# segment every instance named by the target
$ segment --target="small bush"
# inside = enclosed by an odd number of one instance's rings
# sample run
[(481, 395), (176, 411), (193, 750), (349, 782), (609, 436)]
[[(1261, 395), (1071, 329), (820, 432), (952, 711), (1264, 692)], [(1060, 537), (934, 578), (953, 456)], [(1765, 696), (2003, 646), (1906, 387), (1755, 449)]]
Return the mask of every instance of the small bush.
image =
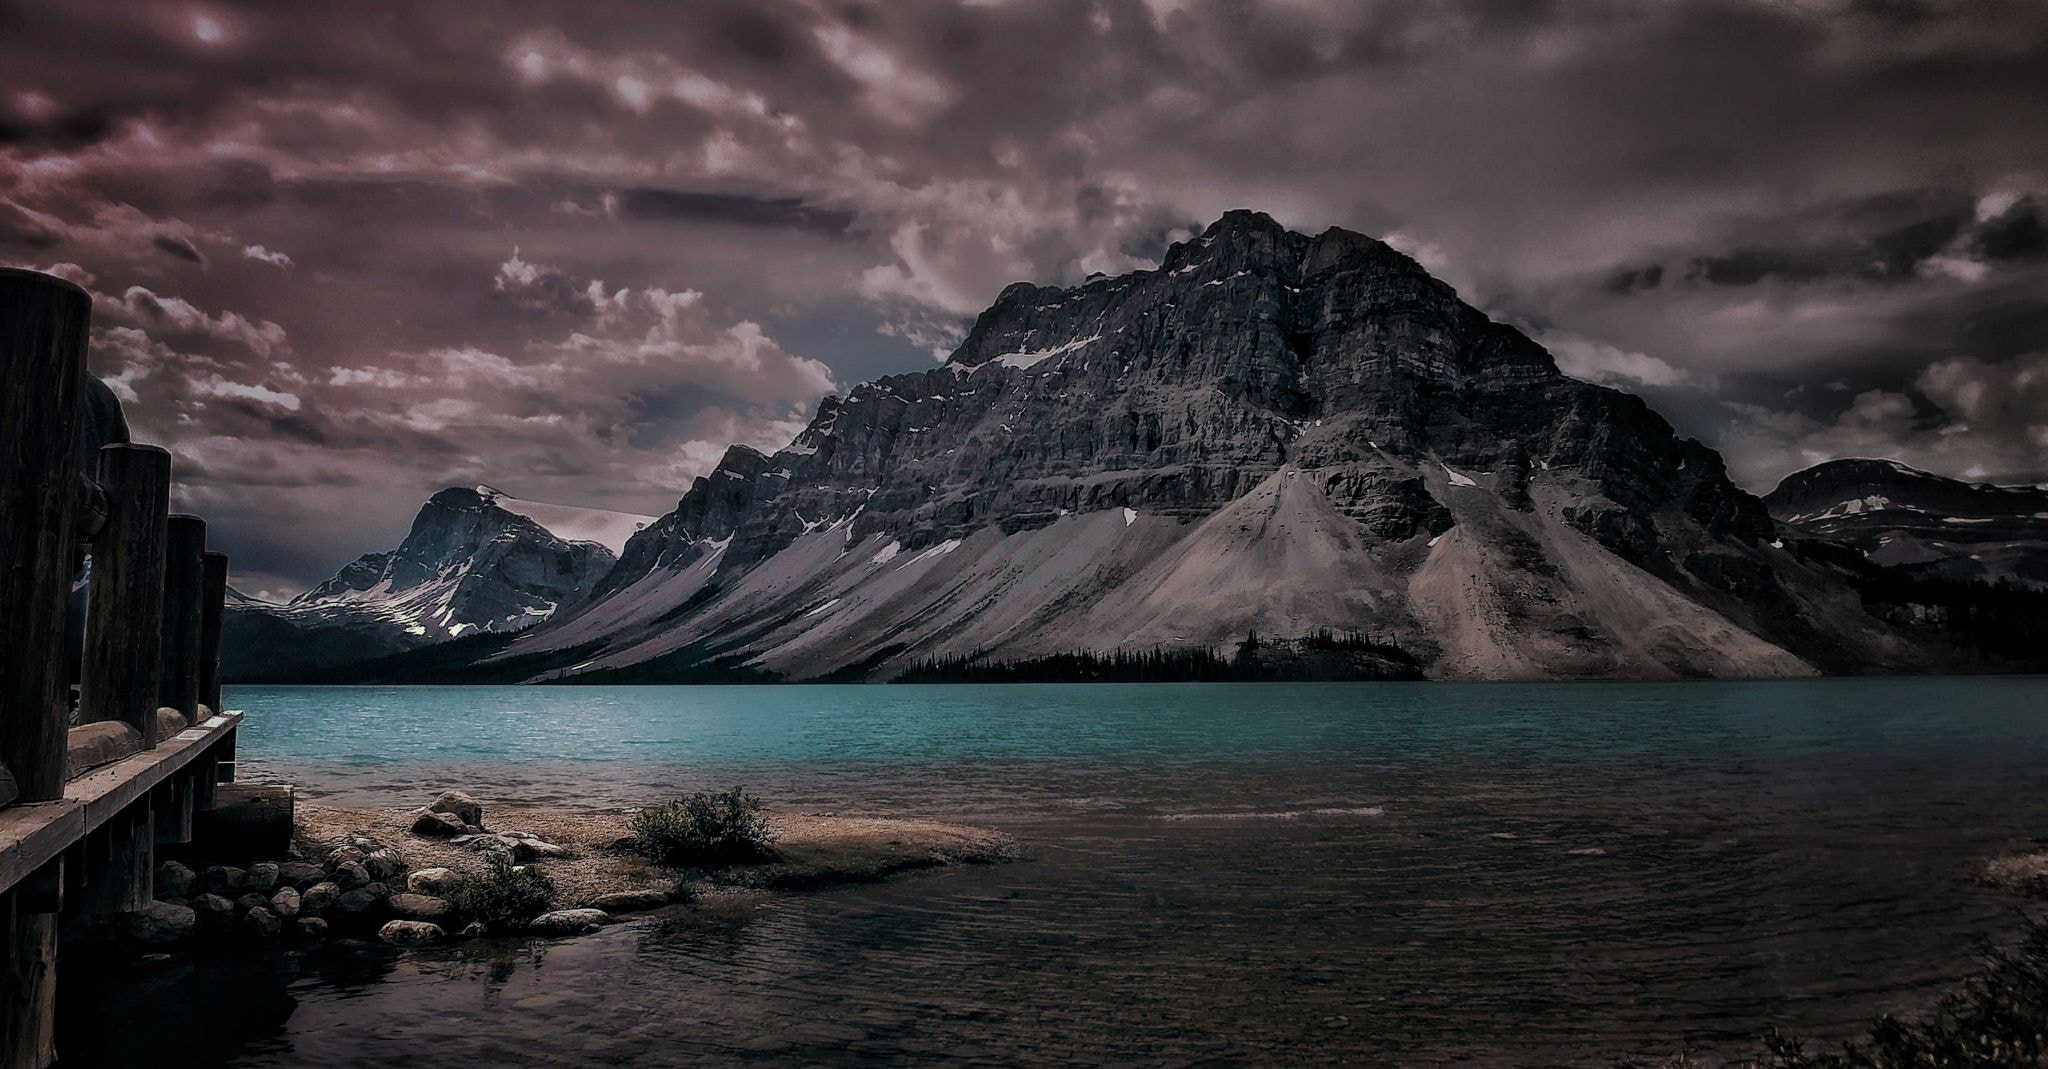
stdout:
[(640, 811), (629, 822), (637, 851), (657, 864), (677, 867), (767, 860), (775, 857), (773, 834), (762, 815), (762, 803), (740, 786), (723, 793), (701, 792)]
[(485, 873), (465, 878), (450, 895), (451, 905), (460, 913), (483, 923), (488, 929), (499, 930), (516, 927), (550, 909), (556, 891), (551, 880), (544, 874), (531, 867), (516, 866), (503, 857), (488, 856)]

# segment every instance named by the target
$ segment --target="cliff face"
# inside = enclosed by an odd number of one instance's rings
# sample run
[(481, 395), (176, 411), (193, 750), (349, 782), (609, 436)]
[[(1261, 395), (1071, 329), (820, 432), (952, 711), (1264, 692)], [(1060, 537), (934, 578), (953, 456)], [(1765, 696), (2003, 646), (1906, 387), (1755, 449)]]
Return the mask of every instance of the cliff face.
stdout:
[(1846, 459), (1826, 463), (1789, 475), (1764, 499), (1772, 514), (1786, 525), (1814, 537), (1847, 543), (1875, 563), (1939, 578), (2014, 583), (2048, 589), (2048, 490), (2029, 486), (2010, 487), (1966, 482), (1921, 471), (1890, 460)]
[(562, 606), (586, 596), (617, 561), (613, 549), (599, 542), (567, 539), (526, 512), (554, 518), (556, 528), (623, 537), (638, 517), (517, 501), (486, 487), (446, 489), (432, 496), (416, 515), (408, 535), (395, 549), (360, 556), (325, 582), (280, 607), (240, 598), (228, 607), (224, 653), (227, 678), (279, 678), (307, 668), (324, 668), (476, 633), (519, 631), (545, 620)]
[(771, 456), (736, 447), (667, 514), (633, 538), (593, 599), (513, 642), (501, 662), (548, 672), (666, 678), (711, 664), (801, 677), (885, 678), (922, 659), (972, 657), (1007, 660), (1086, 650), (1223, 645), (1254, 631), (1283, 638), (1325, 628), (1368, 631), (1408, 648), (1433, 675), (1483, 677), (1808, 673), (1912, 656), (1837, 583), (1781, 548), (1763, 504), (1731, 483), (1714, 451), (1681, 439), (1638, 398), (1564, 377), (1541, 346), (1463, 303), (1452, 290), (1382, 242), (1338, 229), (1310, 238), (1239, 211), (1170, 250), (1160, 268), (1063, 289), (1018, 283), (1005, 290), (943, 367), (867, 383), (826, 404), (793, 445)]

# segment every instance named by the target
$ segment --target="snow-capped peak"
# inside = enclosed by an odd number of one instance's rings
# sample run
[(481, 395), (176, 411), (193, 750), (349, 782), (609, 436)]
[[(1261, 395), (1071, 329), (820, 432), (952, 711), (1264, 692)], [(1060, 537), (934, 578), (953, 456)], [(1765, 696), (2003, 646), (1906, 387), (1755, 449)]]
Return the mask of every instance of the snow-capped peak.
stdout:
[(487, 484), (478, 484), (473, 489), (486, 503), (528, 518), (563, 540), (589, 542), (603, 546), (616, 556), (621, 552), (627, 540), (636, 532), (653, 522), (654, 517), (605, 510), (532, 501), (512, 497)]

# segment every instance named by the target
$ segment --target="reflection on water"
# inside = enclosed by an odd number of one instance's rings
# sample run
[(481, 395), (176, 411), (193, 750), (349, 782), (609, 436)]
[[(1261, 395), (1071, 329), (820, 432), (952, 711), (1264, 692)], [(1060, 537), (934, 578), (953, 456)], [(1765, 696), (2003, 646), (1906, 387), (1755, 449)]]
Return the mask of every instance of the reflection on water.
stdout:
[[(2010, 680), (1747, 685), (1427, 688), (781, 688), (714, 695), (653, 688), (591, 703), (613, 721), (573, 727), (587, 749), (541, 756), (539, 719), (505, 718), (507, 762), (471, 754), (390, 765), (349, 760), (285, 718), (312, 714), (349, 724), (350, 752), (372, 752), (433, 714), (477, 749), (492, 746), (492, 715), (531, 692), (440, 690), (388, 720), (342, 692), (242, 692), (240, 703), (273, 721), (243, 746), (291, 778), (351, 801), (411, 802), (426, 783), (460, 782), (486, 795), (632, 801), (733, 776), (796, 808), (965, 818), (1014, 832), (1030, 858), (773, 901), (736, 916), (652, 915), (578, 941), (482, 943), (405, 954), (365, 945), (266, 958), (115, 966), (66, 962), (62, 1042), (67, 1064), (385, 1065), (427, 1053), (442, 1065), (1178, 1064), (1607, 1065), (1620, 1053), (1668, 1053), (1686, 1042), (1732, 1051), (1763, 1024), (1842, 1036), (1879, 1011), (1919, 1011), (1970, 965), (1976, 941), (2014, 929), (2014, 902), (1967, 881), (1970, 863), (2048, 830), (2048, 682)], [(547, 691), (535, 717), (557, 716), (575, 692)], [(193, 998), (236, 1007), (225, 1019), (188, 1010)], [(755, 724), (723, 706), (759, 694)]]

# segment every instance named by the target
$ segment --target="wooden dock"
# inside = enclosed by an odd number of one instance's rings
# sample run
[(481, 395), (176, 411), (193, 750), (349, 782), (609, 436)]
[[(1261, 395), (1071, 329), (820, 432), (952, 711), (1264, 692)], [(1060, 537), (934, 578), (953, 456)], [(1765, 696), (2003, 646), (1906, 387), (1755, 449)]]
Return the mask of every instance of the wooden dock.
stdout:
[[(221, 712), (218, 664), (227, 558), (205, 551), (205, 523), (196, 517), (170, 515), (171, 456), (157, 447), (113, 443), (81, 459), (87, 419), (85, 358), (92, 299), (79, 287), (44, 273), (0, 268), (0, 945), (0, 1069), (46, 1069), (57, 1060), (53, 1033), (60, 921), (105, 919), (136, 909), (152, 900), (157, 846), (190, 842), (195, 814), (213, 807), (217, 785), (233, 779), (238, 713)], [(71, 678), (67, 618), (74, 613), (73, 577), (90, 558), (78, 678)]]

